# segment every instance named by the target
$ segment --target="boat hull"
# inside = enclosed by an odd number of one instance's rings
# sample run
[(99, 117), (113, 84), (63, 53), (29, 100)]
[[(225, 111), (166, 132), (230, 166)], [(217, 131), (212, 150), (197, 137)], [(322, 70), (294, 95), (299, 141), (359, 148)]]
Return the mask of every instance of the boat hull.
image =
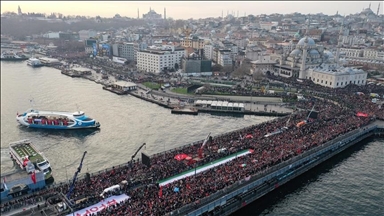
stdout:
[(28, 58), (0, 58), (1, 61), (24, 61), (30, 59)]
[(59, 130), (68, 130), (89, 129), (95, 129), (100, 127), (100, 123), (93, 119), (86, 116), (83, 112), (81, 113), (56, 112), (48, 111), (38, 111), (36, 110), (32, 112), (27, 112), (23, 114), (16, 116), (16, 121), (21, 125), (30, 128), (48, 129)]
[(20, 125), (25, 126), (29, 128), (38, 128), (43, 129), (60, 130), (73, 130), (90, 129), (96, 129), (100, 127), (100, 124), (95, 125), (91, 126), (75, 126), (71, 127), (67, 126), (53, 125), (37, 125), (33, 124), (27, 125)]

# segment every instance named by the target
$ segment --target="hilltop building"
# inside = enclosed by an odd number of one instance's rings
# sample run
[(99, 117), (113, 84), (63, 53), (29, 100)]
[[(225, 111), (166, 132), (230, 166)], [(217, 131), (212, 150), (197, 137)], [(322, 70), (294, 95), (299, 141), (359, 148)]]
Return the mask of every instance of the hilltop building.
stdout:
[[(316, 44), (314, 40), (306, 34), (306, 36), (300, 39), (293, 50), (288, 54), (287, 52), (283, 53), (278, 59), (278, 63), (274, 62), (269, 59), (261, 58), (254, 63), (256, 70), (264, 70), (263, 72), (284, 77), (295, 77), (299, 79), (310, 79), (315, 83), (324, 86), (333, 88), (344, 87), (349, 84), (365, 85), (367, 77), (367, 73), (360, 69), (342, 67), (339, 63), (340, 59), (340, 52), (342, 40), (340, 38), (338, 43), (336, 56), (322, 46)], [(341, 27), (340, 34), (343, 30), (343, 27)], [(273, 64), (273, 70), (271, 71), (272, 66)]]

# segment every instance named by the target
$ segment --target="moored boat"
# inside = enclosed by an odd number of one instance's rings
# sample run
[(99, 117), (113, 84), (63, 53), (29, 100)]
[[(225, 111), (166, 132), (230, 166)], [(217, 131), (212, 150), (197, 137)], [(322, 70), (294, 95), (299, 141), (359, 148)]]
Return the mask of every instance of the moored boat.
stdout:
[(45, 180), (52, 178), (52, 170), (49, 162), (42, 153), (40, 153), (30, 140), (26, 139), (24, 140), (17, 141), (9, 144), (10, 152), (11, 159), (20, 166), (21, 169), (26, 171), (29, 174), (31, 174), (38, 170), (44, 173)]
[(29, 58), (27, 61), (27, 65), (31, 66), (32, 67), (40, 67), (45, 65), (43, 64), (42, 64), (40, 60), (36, 58)]
[(101, 124), (94, 119), (93, 119), (85, 115), (84, 111), (78, 111), (73, 113), (69, 112), (47, 111), (40, 111), (32, 108), (28, 110), (22, 114), (17, 114), (16, 119), (18, 123), (24, 126), (32, 128), (55, 129), (61, 129), (65, 130), (70, 129), (82, 129), (99, 128)]
[(6, 52), (2, 52), (0, 58), (0, 60), (5, 61), (23, 61), (28, 59), (28, 57), (21, 53)]

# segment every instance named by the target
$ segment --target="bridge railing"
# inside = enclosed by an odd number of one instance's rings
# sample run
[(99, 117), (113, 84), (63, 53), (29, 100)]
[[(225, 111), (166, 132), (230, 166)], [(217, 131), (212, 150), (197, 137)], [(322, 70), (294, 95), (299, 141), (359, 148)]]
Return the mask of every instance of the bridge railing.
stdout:
[[(185, 214), (194, 210), (195, 209), (200, 208), (211, 203), (216, 203), (212, 206), (217, 206), (217, 204), (220, 204), (224, 201), (222, 200), (217, 201), (218, 198), (225, 196), (225, 199), (228, 199), (239, 194), (238, 190), (243, 187), (247, 185), (251, 187), (257, 186), (254, 183), (258, 182), (259, 185), (263, 182), (256, 181), (260, 179), (275, 172), (284, 167), (285, 167), (313, 154), (313, 153), (318, 152), (323, 149), (325, 149), (342, 140), (351, 140), (355, 139), (363, 134), (368, 133), (376, 129), (378, 127), (375, 125), (373, 126), (365, 127), (365, 130), (360, 129), (356, 129), (327, 142), (308, 151), (295, 157), (289, 159), (283, 162), (268, 169), (260, 171), (259, 173), (251, 177), (249, 181), (242, 180), (215, 193), (208, 197), (201, 199), (198, 204), (196, 203), (190, 204), (183, 207), (170, 213), (170, 215), (177, 214)], [(247, 190), (248, 188), (244, 189)]]

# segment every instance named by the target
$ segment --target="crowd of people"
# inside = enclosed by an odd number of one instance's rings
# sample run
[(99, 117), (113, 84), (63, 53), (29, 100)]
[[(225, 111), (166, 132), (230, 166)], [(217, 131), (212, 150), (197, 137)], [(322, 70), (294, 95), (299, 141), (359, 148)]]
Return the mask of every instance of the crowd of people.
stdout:
[[(361, 88), (353, 85), (347, 89), (331, 90), (317, 86), (313, 86), (309, 83), (306, 88), (312, 94), (306, 96), (306, 100), (298, 102), (297, 107), (303, 109), (288, 116), (216, 137), (203, 148), (203, 157), (199, 159), (199, 150), (202, 144), (189, 145), (179, 149), (152, 156), (150, 167), (138, 162), (133, 163), (128, 162), (126, 166), (119, 167), (90, 177), (90, 179), (78, 179), (70, 199), (77, 200), (88, 197), (86, 205), (90, 206), (106, 198), (98, 195), (106, 188), (127, 181), (126, 187), (122, 187), (119, 193), (124, 193), (128, 195), (129, 199), (100, 211), (95, 215), (165, 215), (185, 205), (198, 203), (202, 198), (207, 197), (240, 181), (256, 175), (273, 166), (294, 157), (350, 131), (363, 127), (376, 119), (384, 120), (382, 107), (372, 103), (368, 93), (374, 91), (380, 94), (384, 93), (383, 88), (371, 87)], [(193, 176), (170, 183), (162, 187), (157, 186), (156, 182), (221, 158), (227, 155), (233, 154), (246, 149), (252, 149), (253, 152)], [(308, 113), (312, 108), (319, 114), (316, 118), (297, 128), (298, 122), (308, 119)], [(66, 184), (61, 185), (47, 190), (43, 193), (61, 192), (66, 193), (70, 185)], [(174, 160), (175, 155), (183, 153), (197, 159), (192, 162)], [(288, 128), (283, 132), (268, 137), (264, 136), (283, 127)], [(365, 112), (369, 117), (362, 117), (356, 116), (356, 112)], [(75, 209), (84, 208), (85, 203), (81, 203)], [(354, 94), (355, 91), (365, 92), (365, 95)], [(6, 204), (1, 203), (2, 212)], [(299, 85), (293, 81), (290, 85)], [(219, 151), (219, 149), (226, 149), (226, 151)]]

